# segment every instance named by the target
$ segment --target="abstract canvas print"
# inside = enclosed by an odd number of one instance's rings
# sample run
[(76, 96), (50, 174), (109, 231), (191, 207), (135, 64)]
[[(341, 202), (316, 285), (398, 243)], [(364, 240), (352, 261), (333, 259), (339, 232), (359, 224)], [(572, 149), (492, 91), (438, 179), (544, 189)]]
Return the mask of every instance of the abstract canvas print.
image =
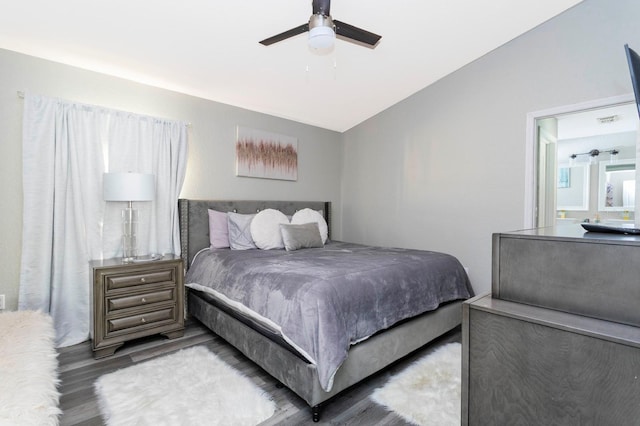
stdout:
[(272, 179), (290, 180), (297, 181), (297, 139), (293, 137), (244, 127), (238, 126), (236, 144), (236, 175), (241, 176)]

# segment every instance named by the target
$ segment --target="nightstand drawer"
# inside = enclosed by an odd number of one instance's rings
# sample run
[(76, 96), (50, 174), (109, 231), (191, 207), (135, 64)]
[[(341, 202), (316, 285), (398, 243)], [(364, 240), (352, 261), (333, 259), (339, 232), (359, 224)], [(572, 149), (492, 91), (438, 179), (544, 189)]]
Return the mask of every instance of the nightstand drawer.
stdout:
[(106, 292), (124, 288), (157, 283), (168, 282), (175, 282), (175, 268), (161, 270), (141, 272), (142, 273), (130, 274), (112, 275), (106, 277)]
[(107, 314), (123, 309), (148, 305), (150, 304), (175, 300), (175, 288), (170, 288), (164, 290), (144, 293), (133, 295), (107, 298)]
[(109, 333), (131, 328), (136, 327), (145, 326), (162, 321), (175, 319), (175, 307), (165, 309), (121, 318), (107, 320), (107, 329)]

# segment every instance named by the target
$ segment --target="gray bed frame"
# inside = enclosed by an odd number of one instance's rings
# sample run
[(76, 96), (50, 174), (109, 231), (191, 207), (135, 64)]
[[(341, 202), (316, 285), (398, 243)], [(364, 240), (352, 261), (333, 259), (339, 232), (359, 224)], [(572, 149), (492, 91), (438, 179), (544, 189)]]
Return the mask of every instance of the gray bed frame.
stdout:
[[(197, 319), (302, 398), (312, 409), (312, 419), (318, 422), (321, 405), (333, 396), (409, 354), (461, 324), (462, 310), (462, 301), (448, 303), (435, 310), (399, 324), (351, 347), (347, 359), (336, 373), (333, 386), (330, 392), (324, 391), (319, 383), (316, 367), (245, 323), (208, 302), (192, 290), (187, 296), (187, 313)], [(187, 269), (196, 253), (209, 245), (208, 209), (249, 214), (268, 208), (277, 209), (290, 216), (302, 208), (322, 209), (331, 231), (331, 202), (287, 201), (244, 201), (179, 199), (181, 245), (182, 255)]]

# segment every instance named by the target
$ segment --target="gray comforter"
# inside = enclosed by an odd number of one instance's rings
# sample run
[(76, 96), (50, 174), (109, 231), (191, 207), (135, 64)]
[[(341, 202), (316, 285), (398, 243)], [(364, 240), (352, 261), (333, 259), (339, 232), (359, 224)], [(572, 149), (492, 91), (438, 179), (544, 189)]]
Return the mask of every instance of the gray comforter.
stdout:
[(301, 250), (289, 252), (282, 250), (249, 250), (243, 251), (224, 249), (204, 251), (197, 256), (186, 277), (186, 285), (195, 284), (201, 290), (212, 289), (280, 327), (283, 337), (301, 350), (308, 359), (316, 364), (321, 386), (328, 392), (331, 388), (335, 372), (346, 358), (350, 345), (362, 340), (403, 320), (437, 308), (441, 303), (472, 297), (472, 290), (464, 269), (455, 257), (442, 253), (404, 249), (373, 247), (332, 241), (323, 248)]

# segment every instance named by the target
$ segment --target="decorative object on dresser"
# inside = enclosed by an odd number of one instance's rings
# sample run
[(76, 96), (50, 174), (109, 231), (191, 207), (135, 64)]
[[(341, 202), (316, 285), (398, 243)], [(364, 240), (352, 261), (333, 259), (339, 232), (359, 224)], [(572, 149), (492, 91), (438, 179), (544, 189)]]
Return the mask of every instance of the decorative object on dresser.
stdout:
[(640, 236), (586, 232), (577, 225), (550, 227), (493, 235), (492, 293), (463, 302), (463, 327), (462, 424), (637, 424), (640, 417), (640, 397), (637, 391), (640, 372), (640, 311), (636, 308), (640, 295)]
[(48, 315), (37, 311), (13, 311), (0, 314), (0, 425), (58, 425), (61, 412), (58, 406), (59, 399), (58, 384), (58, 367), (57, 352), (54, 347), (55, 335), (52, 318)]
[(126, 263), (120, 258), (91, 261), (92, 277), (92, 313), (91, 317), (92, 345), (95, 358), (112, 355), (118, 347), (128, 340), (160, 333), (171, 339), (182, 336), (184, 332), (184, 284), (183, 280), (184, 270), (182, 259), (173, 255), (165, 255), (160, 259), (148, 262)]
[(125, 368), (100, 377), (94, 384), (102, 416), (108, 426), (123, 425), (207, 425), (212, 426), (241, 425), (252, 426), (258, 424), (272, 416), (275, 411), (275, 403), (270, 399), (268, 394), (247, 378), (221, 360), (203, 346), (196, 346)]
[(105, 201), (123, 201), (128, 202), (128, 206), (122, 211), (122, 228), (123, 232), (122, 239), (123, 261), (130, 262), (134, 260), (138, 254), (138, 244), (137, 240), (138, 232), (138, 210), (133, 208), (133, 201), (153, 201), (155, 193), (154, 177), (152, 174), (136, 173), (103, 173), (103, 196)]
[(440, 347), (415, 362), (398, 374), (394, 376), (382, 387), (375, 390), (371, 397), (375, 402), (396, 413), (413, 424), (424, 426), (455, 426), (460, 425), (461, 343), (453, 342)]

